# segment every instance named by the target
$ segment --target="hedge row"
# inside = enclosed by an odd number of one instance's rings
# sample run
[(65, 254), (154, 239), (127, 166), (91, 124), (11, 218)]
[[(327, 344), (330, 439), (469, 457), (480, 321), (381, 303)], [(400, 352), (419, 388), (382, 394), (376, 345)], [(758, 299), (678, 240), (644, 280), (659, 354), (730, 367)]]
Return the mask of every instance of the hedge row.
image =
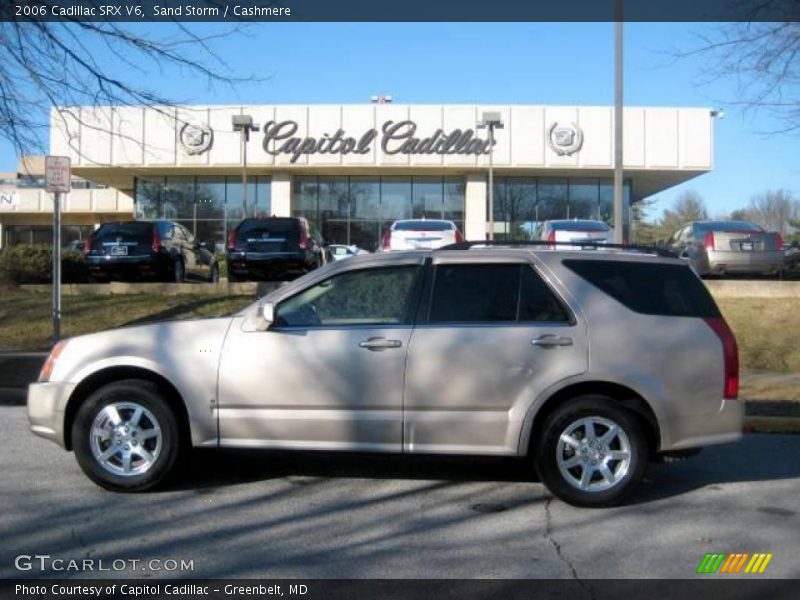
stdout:
[[(0, 282), (18, 284), (27, 284), (48, 283), (52, 282), (52, 247), (47, 245), (17, 245), (0, 249)], [(88, 280), (88, 270), (82, 253), (74, 251), (62, 250), (62, 282), (69, 283), (84, 282)]]

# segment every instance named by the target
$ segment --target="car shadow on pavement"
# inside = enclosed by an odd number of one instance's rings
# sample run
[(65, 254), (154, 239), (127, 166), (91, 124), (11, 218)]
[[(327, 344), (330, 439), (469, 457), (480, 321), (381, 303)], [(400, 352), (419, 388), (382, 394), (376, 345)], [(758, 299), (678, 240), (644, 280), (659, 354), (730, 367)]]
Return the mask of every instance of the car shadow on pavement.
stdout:
[(532, 482), (539, 480), (530, 461), (520, 458), (504, 458), (465, 456), (413, 456), (315, 451), (303, 452), (214, 449), (193, 449), (186, 469), (166, 488), (171, 490), (190, 489), (198, 490), (282, 478), (299, 484), (307, 478), (324, 479), (340, 478), (355, 479), (389, 479), (465, 481)]
[[(539, 481), (530, 460), (522, 458), (463, 456), (414, 456), (328, 452), (298, 452), (239, 450), (195, 449), (188, 465), (166, 490), (194, 490), (199, 493), (221, 487), (275, 479), (285, 479), (295, 485), (306, 485), (318, 480), (341, 478), (346, 479), (394, 479), (460, 482), (526, 482), (535, 483)], [(796, 454), (800, 445), (800, 436), (782, 436), (754, 434), (745, 436), (741, 443), (707, 448), (698, 455), (687, 459), (650, 464), (640, 487), (625, 504), (645, 504), (683, 495), (695, 490), (722, 485), (727, 483), (800, 479), (800, 461), (786, 459)]]
[(694, 457), (649, 465), (642, 485), (626, 503), (631, 504), (641, 504), (683, 495), (702, 488), (715, 489), (727, 483), (790, 480), (800, 480), (800, 462), (795, 458), (800, 450), (800, 436), (763, 434), (748, 434), (738, 443), (707, 447)]

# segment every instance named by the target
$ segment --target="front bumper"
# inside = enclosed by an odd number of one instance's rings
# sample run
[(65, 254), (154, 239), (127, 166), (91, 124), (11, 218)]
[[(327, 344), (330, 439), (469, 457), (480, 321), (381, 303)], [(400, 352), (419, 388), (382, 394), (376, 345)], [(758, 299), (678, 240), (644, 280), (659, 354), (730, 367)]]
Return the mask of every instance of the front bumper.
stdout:
[(668, 433), (668, 437), (663, 435), (661, 451), (686, 449), (733, 442), (741, 439), (744, 425), (745, 405), (744, 400), (722, 400), (718, 411), (711, 414), (671, 419), (667, 421), (663, 433)]
[(65, 382), (39, 382), (28, 385), (27, 410), (31, 430), (34, 434), (57, 443), (62, 447), (66, 448), (64, 425), (64, 420), (67, 403), (77, 384)]

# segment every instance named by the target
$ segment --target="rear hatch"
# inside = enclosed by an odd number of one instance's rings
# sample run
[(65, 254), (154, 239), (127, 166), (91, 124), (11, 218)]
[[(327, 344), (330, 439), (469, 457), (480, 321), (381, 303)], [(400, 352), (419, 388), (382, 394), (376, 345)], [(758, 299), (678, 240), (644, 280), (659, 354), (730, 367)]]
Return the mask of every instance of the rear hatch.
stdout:
[(390, 247), (383, 246), (385, 250), (400, 250), (433, 249), (458, 242), (457, 230), (452, 222), (447, 221), (429, 220), (420, 220), (416, 221), (399, 221), (394, 224), (390, 233)]
[(289, 218), (270, 218), (266, 219), (245, 219), (235, 231), (235, 238), (233, 246), (235, 251), (263, 255), (267, 254), (296, 253), (301, 249), (302, 227), (299, 219)]
[(553, 231), (548, 241), (552, 241), (564, 243), (584, 243), (588, 242), (601, 243), (608, 243), (612, 241), (612, 236), (611, 229), (604, 223), (596, 221), (584, 220), (577, 220), (568, 222), (556, 222), (552, 224)]
[(90, 238), (90, 247), (89, 256), (106, 256), (118, 258), (147, 255), (151, 253), (153, 245), (154, 223), (150, 222), (112, 222), (103, 224)]

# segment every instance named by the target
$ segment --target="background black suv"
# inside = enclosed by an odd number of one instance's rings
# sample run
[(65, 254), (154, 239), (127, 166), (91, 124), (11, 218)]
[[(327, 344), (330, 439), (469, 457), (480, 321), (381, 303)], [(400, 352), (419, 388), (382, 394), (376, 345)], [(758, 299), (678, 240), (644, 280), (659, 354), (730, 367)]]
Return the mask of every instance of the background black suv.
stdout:
[(104, 223), (86, 239), (84, 251), (90, 275), (96, 281), (116, 279), (130, 280), (153, 279), (162, 281), (183, 282), (186, 278), (199, 279), (215, 282), (219, 280), (219, 268), (211, 245), (198, 240), (182, 225), (168, 221), (120, 221)]
[(266, 280), (276, 278), (293, 279), (327, 263), (327, 253), (323, 246), (323, 242), (319, 233), (310, 229), (307, 219), (292, 217), (269, 217), (267, 218), (246, 218), (230, 231), (227, 243), (227, 261), (229, 281), (256, 280)]

